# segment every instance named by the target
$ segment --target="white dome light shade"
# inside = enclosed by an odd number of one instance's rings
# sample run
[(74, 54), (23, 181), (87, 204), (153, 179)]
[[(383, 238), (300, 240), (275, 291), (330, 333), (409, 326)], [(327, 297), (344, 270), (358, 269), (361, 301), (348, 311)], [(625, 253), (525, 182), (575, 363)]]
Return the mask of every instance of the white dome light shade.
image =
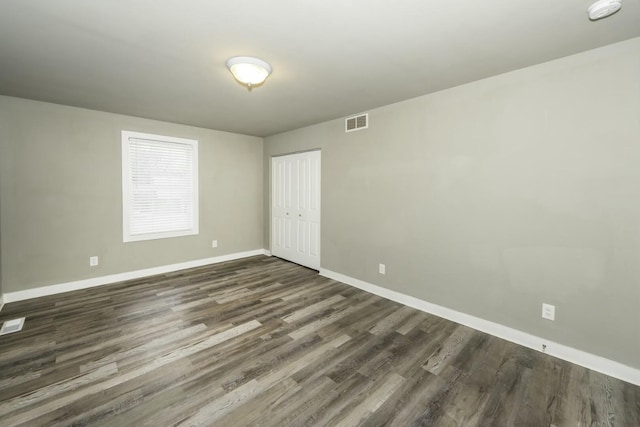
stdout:
[(271, 66), (266, 62), (256, 58), (250, 57), (233, 57), (227, 61), (227, 67), (236, 79), (240, 82), (250, 87), (256, 85), (262, 84), (272, 71)]
[(622, 4), (620, 0), (599, 0), (594, 3), (588, 8), (588, 12), (590, 20), (594, 21), (611, 15), (615, 13), (622, 8)]

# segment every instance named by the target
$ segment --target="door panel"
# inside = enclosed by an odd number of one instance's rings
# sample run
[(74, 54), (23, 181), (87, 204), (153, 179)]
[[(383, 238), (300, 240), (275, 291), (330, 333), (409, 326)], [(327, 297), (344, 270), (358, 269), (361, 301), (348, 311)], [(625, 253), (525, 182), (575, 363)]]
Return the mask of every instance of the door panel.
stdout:
[(292, 222), (290, 212), (293, 203), (292, 178), (293, 165), (291, 159), (281, 158), (274, 158), (273, 165), (273, 201), (272, 199), (273, 213), (272, 217), (273, 225), (272, 231), (273, 235), (272, 251), (279, 253), (285, 258), (288, 253), (292, 251), (293, 246), (292, 235)]
[(307, 224), (303, 221), (298, 220), (297, 223), (298, 227), (297, 228), (297, 243), (296, 250), (299, 256), (303, 256), (306, 254), (307, 244), (307, 232), (306, 228)]
[(311, 223), (310, 238), (310, 255), (319, 258), (320, 254), (320, 231), (319, 233), (320, 227), (320, 223)]

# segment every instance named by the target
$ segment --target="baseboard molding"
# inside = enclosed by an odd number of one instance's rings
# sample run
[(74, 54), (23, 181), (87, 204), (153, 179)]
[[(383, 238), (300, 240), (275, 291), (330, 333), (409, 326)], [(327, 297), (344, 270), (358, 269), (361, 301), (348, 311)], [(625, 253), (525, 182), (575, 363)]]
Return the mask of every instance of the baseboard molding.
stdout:
[(0, 313), (1, 311), (4, 306), (4, 295), (2, 294), (0, 294)]
[(473, 316), (382, 287), (345, 275), (321, 268), (320, 275), (333, 279), (396, 302), (455, 322), (523, 346), (539, 351), (546, 345), (545, 353), (587, 368), (636, 385), (640, 385), (640, 370), (628, 366), (612, 360), (557, 343), (493, 322)]
[(77, 290), (85, 289), (119, 282), (134, 279), (186, 269), (224, 262), (253, 256), (266, 254), (264, 248), (250, 251), (236, 253), (191, 261), (173, 264), (116, 274), (51, 285), (20, 291), (10, 292), (3, 295), (4, 299), (4, 303), (8, 303)]

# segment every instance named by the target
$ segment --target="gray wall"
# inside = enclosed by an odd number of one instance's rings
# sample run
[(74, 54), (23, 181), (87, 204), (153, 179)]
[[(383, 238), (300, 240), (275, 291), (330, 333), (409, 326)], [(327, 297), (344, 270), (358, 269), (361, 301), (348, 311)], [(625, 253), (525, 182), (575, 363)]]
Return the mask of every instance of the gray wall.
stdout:
[[(315, 148), (322, 148), (322, 267), (595, 354), (640, 368), (640, 123), (640, 37), (628, 41), (370, 111), (370, 129), (345, 134), (343, 119), (265, 138), (265, 195), (269, 194), (270, 156)], [(556, 322), (541, 319), (542, 302), (556, 305)], [(269, 197), (265, 197), (264, 242), (269, 248)], [(387, 276), (378, 275), (378, 263), (386, 263)]]
[[(2, 271), (2, 283), (5, 293), (54, 284), (262, 248), (262, 154), (263, 141), (259, 138), (8, 97), (0, 97), (0, 200)], [(139, 242), (122, 243), (121, 154), (121, 133), (122, 129), (199, 139), (200, 235)], [(100, 266), (92, 268), (87, 264), (90, 255), (100, 256)], [(219, 248), (211, 248), (211, 239), (219, 239)]]
[[(0, 199), (0, 309), (3, 301), (3, 293), (4, 295), (3, 287), (2, 264), (2, 231), (1, 226), (2, 222), (2, 218), (1, 211), (2, 213), (1, 196)], [(5, 146), (0, 138), (0, 160), (5, 156), (3, 148)], [(0, 189), (2, 184), (1, 175), (2, 175), (0, 172)]]

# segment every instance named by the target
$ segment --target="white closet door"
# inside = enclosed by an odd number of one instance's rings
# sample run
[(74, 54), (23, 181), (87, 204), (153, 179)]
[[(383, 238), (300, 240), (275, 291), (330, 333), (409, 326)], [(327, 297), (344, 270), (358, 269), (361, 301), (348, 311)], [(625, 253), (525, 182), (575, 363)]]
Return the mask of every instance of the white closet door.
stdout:
[(293, 246), (293, 217), (291, 214), (293, 206), (292, 200), (294, 193), (292, 187), (293, 171), (294, 161), (285, 157), (277, 157), (272, 159), (272, 254), (284, 258), (289, 259), (294, 255)]
[(320, 269), (320, 196), (321, 174), (321, 158), (320, 151), (314, 151), (272, 158), (272, 254), (311, 268)]

